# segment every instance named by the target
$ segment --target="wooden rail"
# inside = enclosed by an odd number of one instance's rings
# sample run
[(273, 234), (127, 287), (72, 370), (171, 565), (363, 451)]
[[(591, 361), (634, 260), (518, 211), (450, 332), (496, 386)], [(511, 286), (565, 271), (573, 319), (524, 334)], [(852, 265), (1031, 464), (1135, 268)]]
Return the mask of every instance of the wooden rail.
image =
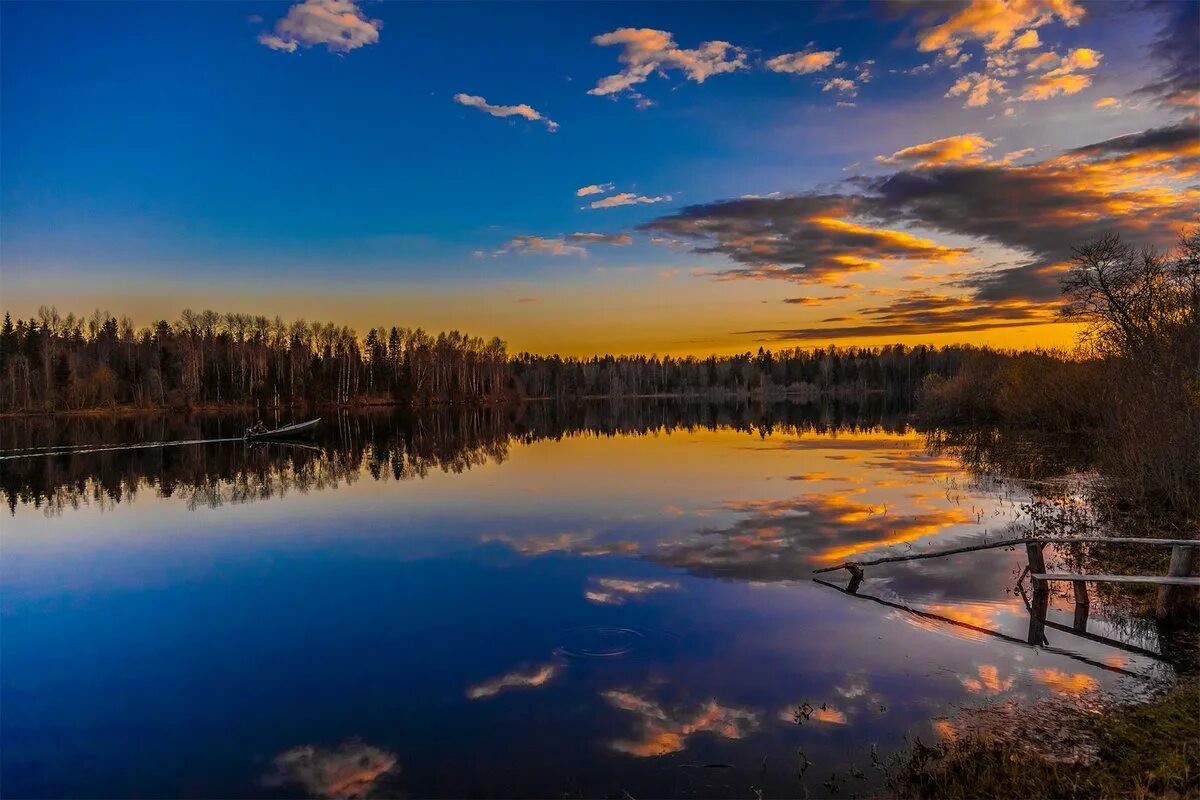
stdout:
[(1065, 544), (1088, 543), (1140, 544), (1166, 546), (1200, 546), (1200, 540), (1126, 537), (1091, 537), (1069, 538), (1023, 537), (937, 551), (910, 555), (886, 557), (869, 561), (847, 562), (837, 565), (814, 570), (814, 574), (826, 573), (840, 569), (848, 569), (850, 565), (861, 567), (872, 566), (881, 564), (940, 557), (989, 549), (1030, 544)]
[[(1189, 577), (1193, 558), (1200, 545), (1200, 540), (1126, 537), (1022, 537), (917, 554), (894, 556), (859, 562), (848, 561), (838, 565), (812, 570), (817, 574), (843, 569), (850, 572), (854, 591), (864, 578), (863, 567), (884, 564), (943, 557), (956, 554), (1023, 545), (1026, 549), (1028, 562), (1020, 580), (1028, 573), (1033, 580), (1035, 599), (1045, 600), (1037, 596), (1046, 592), (1049, 581), (1072, 582), (1077, 607), (1085, 610), (1089, 603), (1086, 586), (1087, 582), (1158, 584), (1159, 590), (1156, 613), (1161, 620), (1174, 616), (1180, 605), (1181, 588), (1200, 587), (1200, 577)], [(1169, 546), (1173, 549), (1167, 576), (1084, 574), (1047, 573), (1043, 551), (1046, 545), (1080, 544), (1131, 544), (1155, 546)]]
[[(1101, 661), (1064, 649), (1045, 645), (1039, 631), (1036, 641), (1022, 639), (997, 631), (883, 599), (875, 596), (862, 594), (845, 589), (820, 579), (812, 579), (817, 583), (848, 595), (873, 602), (890, 608), (903, 611), (915, 617), (937, 622), (983, 634), (1000, 640), (1019, 645), (1031, 644), (1049, 651), (1103, 670), (1129, 676), (1143, 678), (1147, 676), (1136, 672)], [(1156, 659), (1163, 659), (1163, 655), (1115, 640), (1112, 640), (1089, 633), (1086, 638)], [(1078, 635), (1078, 631), (1067, 630)]]
[(1191, 586), (1200, 587), (1200, 577), (1146, 576), (1115, 575), (1099, 574), (1059, 574), (1031, 573), (1030, 577), (1037, 581), (1068, 581), (1073, 583), (1084, 582), (1096, 582), (1150, 584), (1176, 586)]

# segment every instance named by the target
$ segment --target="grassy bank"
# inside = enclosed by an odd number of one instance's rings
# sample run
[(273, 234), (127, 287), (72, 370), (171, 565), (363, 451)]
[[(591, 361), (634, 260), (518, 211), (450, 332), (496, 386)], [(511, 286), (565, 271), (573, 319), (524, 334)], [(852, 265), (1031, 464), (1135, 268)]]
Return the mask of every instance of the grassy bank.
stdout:
[(1074, 735), (1086, 738), (1095, 746), (1093, 755), (1082, 763), (1051, 759), (1040, 749), (1021, 742), (1019, 730), (1005, 731), (1004, 737), (971, 737), (927, 748), (919, 744), (890, 782), (898, 797), (954, 800), (972, 798), (1200, 798), (1200, 683), (1192, 681), (1168, 690), (1149, 703), (1131, 707), (1113, 707), (1093, 716), (1065, 708), (1062, 713)]

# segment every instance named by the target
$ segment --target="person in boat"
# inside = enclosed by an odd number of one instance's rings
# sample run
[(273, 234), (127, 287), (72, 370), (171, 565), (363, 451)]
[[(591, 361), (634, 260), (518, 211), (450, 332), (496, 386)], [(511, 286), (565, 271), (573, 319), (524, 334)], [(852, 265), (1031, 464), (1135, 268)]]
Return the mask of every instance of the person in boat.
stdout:
[(247, 432), (252, 435), (266, 433), (268, 430), (262, 420), (260, 418)]

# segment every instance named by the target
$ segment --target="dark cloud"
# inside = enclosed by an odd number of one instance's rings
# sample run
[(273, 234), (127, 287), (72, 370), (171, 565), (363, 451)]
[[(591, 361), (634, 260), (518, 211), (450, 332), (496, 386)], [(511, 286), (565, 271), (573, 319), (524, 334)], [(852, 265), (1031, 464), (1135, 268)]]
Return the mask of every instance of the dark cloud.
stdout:
[[(1188, 146), (1200, 144), (1200, 125), (1194, 117), (1176, 124), (1115, 137), (1104, 141), (1072, 149), (1068, 154), (1089, 157), (1137, 153), (1149, 151), (1177, 152), (1186, 151)], [(1200, 30), (1195, 34), (1200, 37)]]
[(1156, 99), (1161, 105), (1194, 108), (1200, 105), (1200, 5), (1194, 0), (1185, 0), (1152, 4), (1163, 12), (1164, 19), (1161, 33), (1151, 47), (1151, 55), (1161, 67), (1159, 79), (1138, 89), (1135, 94)]
[(860, 214), (863, 198), (851, 195), (816, 194), (777, 198), (744, 198), (686, 207), (680, 211), (642, 225), (639, 230), (693, 241), (693, 253), (725, 255), (744, 267), (709, 273), (717, 279), (780, 279), (803, 283), (817, 282), (840, 275), (879, 268), (878, 260), (947, 260), (965, 253), (967, 249), (946, 247), (911, 234), (876, 227), (846, 219)]
[(1050, 302), (1033, 302), (1015, 299), (993, 303), (980, 303), (978, 294), (972, 297), (939, 295), (917, 290), (885, 305), (860, 309), (861, 318), (836, 317), (824, 319), (821, 323), (854, 323), (835, 327), (808, 327), (777, 329), (759, 329), (734, 332), (740, 335), (760, 336), (767, 341), (807, 340), (886, 335), (900, 336), (944, 332), (968, 332), (998, 328), (1049, 324), (1058, 321), (1057, 304)]
[(800, 282), (825, 281), (847, 271), (874, 269), (884, 260), (952, 260), (970, 249), (946, 247), (902, 229), (936, 232), (1023, 252), (1025, 261), (958, 273), (947, 286), (970, 291), (969, 298), (938, 298), (919, 292), (907, 294), (911, 307), (894, 304), (864, 310), (861, 324), (837, 328), (753, 332), (780, 338), (802, 335), (806, 338), (980, 330), (992, 327), (1037, 324), (1053, 321), (1048, 305), (1060, 299), (1060, 277), (1074, 245), (1115, 230), (1134, 245), (1170, 246), (1181, 228), (1194, 221), (1197, 206), (1194, 182), (1200, 171), (1200, 124), (1195, 117), (1180, 123), (1108, 139), (1033, 164), (955, 164), (902, 170), (877, 178), (855, 177), (842, 183), (844, 191), (769, 198), (747, 198), (695, 205), (643, 225), (641, 229), (691, 241), (695, 253), (721, 253), (742, 266), (707, 273), (718, 280), (779, 279)]
[(804, 296), (784, 298), (782, 302), (786, 304), (814, 306), (821, 306), (834, 301), (849, 299), (855, 296), (844, 294), (839, 294), (822, 297)]
[(871, 336), (896, 336), (925, 335), (935, 333), (958, 333), (1045, 324), (1055, 321), (1051, 319), (1034, 321), (1020, 320), (1008, 320), (1000, 318), (987, 321), (932, 326), (915, 322), (907, 323), (881, 324), (866, 322), (861, 324), (835, 327), (814, 327), (786, 329), (768, 329), (733, 332), (737, 334), (763, 336), (758, 341), (786, 342), (800, 340), (822, 340)]

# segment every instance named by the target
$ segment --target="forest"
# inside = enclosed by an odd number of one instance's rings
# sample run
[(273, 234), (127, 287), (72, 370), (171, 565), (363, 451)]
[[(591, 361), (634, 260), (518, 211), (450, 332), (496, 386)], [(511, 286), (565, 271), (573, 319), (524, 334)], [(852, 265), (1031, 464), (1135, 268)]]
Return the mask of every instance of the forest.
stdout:
[(287, 406), (476, 403), (522, 399), (691, 395), (715, 398), (742, 394), (772, 398), (787, 396), (853, 396), (876, 390), (911, 399), (927, 375), (953, 376), (978, 349), (969, 347), (796, 348), (719, 357), (600, 356), (584, 359), (522, 353), (510, 356), (501, 339), (487, 341), (454, 331), (432, 335), (418, 328), (371, 328), (363, 338), (349, 327), (240, 314), (185, 310), (175, 322), (162, 320), (138, 329), (130, 319), (98, 311), (85, 318), (43, 306), (35, 318), (14, 321), (8, 313), (0, 330), (0, 412), (37, 413), (120, 407), (197, 408), (224, 406), (282, 407)]

